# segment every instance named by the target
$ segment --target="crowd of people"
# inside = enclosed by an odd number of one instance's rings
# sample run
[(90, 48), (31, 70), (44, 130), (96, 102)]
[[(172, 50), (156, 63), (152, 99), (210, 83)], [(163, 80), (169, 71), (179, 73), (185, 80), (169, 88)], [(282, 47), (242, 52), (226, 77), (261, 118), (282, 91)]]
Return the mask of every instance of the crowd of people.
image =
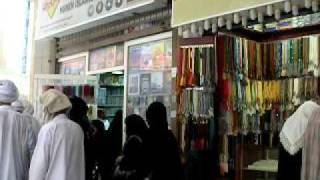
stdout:
[(146, 111), (146, 120), (136, 114), (130, 115), (125, 118), (123, 127), (122, 111), (118, 111), (107, 131), (102, 120), (89, 120), (87, 116), (88, 106), (80, 97), (69, 98), (59, 91), (52, 89), (48, 90), (41, 95), (40, 100), (42, 107), (42, 116), (37, 118), (33, 117), (33, 106), (26, 101), (20, 101), (18, 90), (13, 82), (6, 80), (0, 80), (0, 180), (7, 180), (179, 180), (183, 178), (179, 147), (173, 134), (168, 128), (166, 107), (161, 102), (153, 102)]

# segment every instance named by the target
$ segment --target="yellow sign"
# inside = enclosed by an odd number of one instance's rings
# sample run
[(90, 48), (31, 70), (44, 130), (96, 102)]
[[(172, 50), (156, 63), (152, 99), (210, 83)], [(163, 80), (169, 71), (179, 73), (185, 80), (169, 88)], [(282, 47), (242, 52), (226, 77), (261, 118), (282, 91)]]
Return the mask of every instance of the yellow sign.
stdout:
[(215, 17), (240, 11), (258, 7), (276, 3), (284, 1), (285, 0), (173, 0), (172, 22), (172, 26), (175, 27), (186, 24)]
[(59, 4), (59, 0), (46, 0), (45, 2), (44, 0), (44, 5), (43, 5), (48, 14), (48, 15), (51, 19), (55, 14), (56, 11)]

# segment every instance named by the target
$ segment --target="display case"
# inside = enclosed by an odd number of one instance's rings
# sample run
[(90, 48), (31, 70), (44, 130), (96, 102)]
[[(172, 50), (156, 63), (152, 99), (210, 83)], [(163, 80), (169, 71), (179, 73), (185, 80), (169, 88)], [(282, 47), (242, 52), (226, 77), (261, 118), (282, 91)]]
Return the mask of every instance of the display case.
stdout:
[(114, 117), (116, 112), (123, 109), (124, 89), (124, 78), (123, 71), (119, 71), (118, 73), (112, 72), (99, 75), (99, 81), (98, 110), (100, 118), (105, 120), (112, 121)]
[(125, 44), (125, 74), (127, 75), (125, 79), (125, 108), (126, 106), (125, 115), (136, 114), (140, 115), (145, 118), (146, 110), (147, 108), (152, 102), (157, 101), (161, 102), (166, 106), (168, 115), (168, 120), (170, 120), (172, 99), (175, 95), (172, 90), (172, 33), (170, 32), (131, 41)]
[(34, 79), (33, 102), (35, 109), (35, 115), (40, 118), (42, 110), (39, 96), (40, 97), (43, 92), (49, 89), (55, 89), (59, 90), (65, 94), (69, 97), (73, 96), (77, 96), (81, 98), (88, 104), (89, 108), (88, 114), (88, 118), (92, 120), (97, 118), (97, 102), (96, 98), (98, 89), (98, 79), (94, 76), (84, 76), (72, 75), (50, 74), (37, 74)]

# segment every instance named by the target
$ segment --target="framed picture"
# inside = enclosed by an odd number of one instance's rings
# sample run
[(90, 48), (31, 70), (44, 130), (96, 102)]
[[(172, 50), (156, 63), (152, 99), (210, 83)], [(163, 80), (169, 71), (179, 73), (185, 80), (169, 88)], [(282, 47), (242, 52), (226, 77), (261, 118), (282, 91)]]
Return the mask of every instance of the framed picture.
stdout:
[(74, 55), (65, 57), (59, 59), (58, 61), (60, 65), (60, 74), (79, 75), (85, 75), (86, 73), (86, 65), (88, 58), (88, 52), (85, 52)]
[(114, 46), (110, 46), (90, 51), (87, 66), (87, 74), (96, 74), (115, 71), (124, 70), (123, 47), (123, 45), (112, 45)]

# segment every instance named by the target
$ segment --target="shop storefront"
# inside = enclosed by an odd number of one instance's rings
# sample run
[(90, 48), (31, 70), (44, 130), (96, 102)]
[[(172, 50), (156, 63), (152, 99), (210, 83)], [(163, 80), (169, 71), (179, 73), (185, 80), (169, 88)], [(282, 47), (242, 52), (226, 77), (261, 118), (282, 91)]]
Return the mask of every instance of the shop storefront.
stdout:
[[(117, 111), (127, 109), (125, 101), (127, 95), (126, 91), (127, 83), (126, 79), (127, 75), (126, 69), (126, 65), (130, 64), (125, 53), (124, 44), (129, 41), (139, 38), (145, 37), (170, 30), (170, 24), (171, 10), (168, 5), (168, 1), (156, 0), (128, 1), (103, 1), (96, 3), (92, 1), (87, 1), (84, 3), (57, 1), (53, 4), (40, 4), (45, 8), (39, 9), (41, 15), (39, 24), (37, 37), (38, 39), (49, 38), (56, 38), (56, 72), (62, 80), (66, 74), (71, 75), (84, 79), (89, 79), (96, 78), (96, 84), (94, 85), (96, 114), (92, 117), (108, 121), (112, 121)], [(49, 8), (53, 5), (55, 8)], [(150, 49), (150, 55), (153, 49)]]
[[(246, 3), (242, 1), (230, 1), (226, 7), (225, 2), (211, 1), (201, 1), (197, 3), (193, 3), (186, 1), (174, 1), (173, 6), (172, 25), (178, 28), (180, 48), (177, 75), (177, 120), (179, 124), (179, 141), (186, 160), (186, 176), (190, 179), (277, 179), (278, 169), (279, 150), (282, 143), (279, 139), (279, 134), (285, 121), (303, 103), (319, 95), (319, 25), (318, 1), (266, 1), (262, 2), (253, 0)], [(189, 14), (182, 12), (193, 7)]]

